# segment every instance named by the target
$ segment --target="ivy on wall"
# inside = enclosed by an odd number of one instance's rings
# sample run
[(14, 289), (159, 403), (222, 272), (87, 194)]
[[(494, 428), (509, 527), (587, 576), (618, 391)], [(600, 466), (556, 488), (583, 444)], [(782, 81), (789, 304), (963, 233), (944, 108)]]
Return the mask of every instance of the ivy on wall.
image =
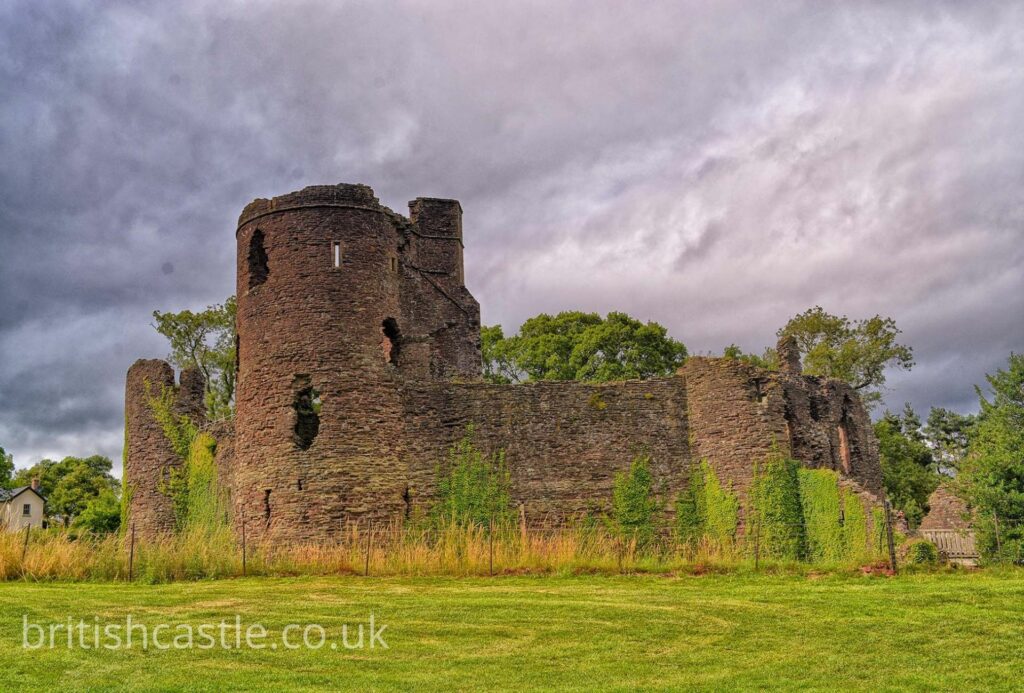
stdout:
[(739, 500), (731, 488), (722, 485), (713, 469), (705, 459), (693, 467), (688, 488), (678, 496), (676, 503), (676, 534), (680, 542), (694, 547), (703, 542), (724, 553), (730, 553), (734, 548), (739, 519)]
[(612, 509), (615, 530), (621, 537), (635, 541), (638, 546), (645, 546), (655, 537), (655, 515), (658, 505), (653, 488), (653, 479), (649, 467), (650, 458), (645, 455), (637, 455), (627, 471), (617, 473), (614, 480)]
[(839, 561), (845, 556), (842, 531), (838, 477), (835, 472), (825, 469), (799, 469), (800, 498), (806, 537), (806, 558), (811, 563)]
[(766, 462), (755, 467), (755, 475), (750, 496), (751, 511), (748, 516), (750, 525), (747, 530), (756, 532), (761, 556), (792, 560), (803, 560), (806, 554), (806, 538), (805, 521), (798, 470), (799, 463), (774, 453)]
[(186, 530), (211, 533), (226, 526), (228, 522), (228, 504), (225, 491), (219, 487), (215, 460), (216, 440), (209, 433), (201, 432), (188, 417), (173, 411), (175, 395), (173, 388), (163, 387), (158, 396), (149, 396), (147, 401), (156, 421), (161, 425), (163, 433), (182, 462), (180, 466), (168, 470), (168, 474), (161, 484), (160, 491), (171, 499), (175, 517), (175, 526), (179, 533)]

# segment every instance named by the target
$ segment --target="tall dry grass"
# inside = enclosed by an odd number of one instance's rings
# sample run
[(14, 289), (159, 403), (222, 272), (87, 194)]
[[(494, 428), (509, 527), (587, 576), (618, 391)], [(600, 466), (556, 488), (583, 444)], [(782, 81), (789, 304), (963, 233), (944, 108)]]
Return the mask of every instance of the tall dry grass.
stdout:
[[(514, 526), (495, 528), (453, 525), (436, 529), (413, 529), (395, 525), (369, 527), (352, 525), (335, 542), (286, 544), (270, 542), (247, 546), (244, 572), (241, 548), (229, 529), (193, 531), (152, 541), (136, 541), (131, 566), (131, 579), (145, 583), (255, 576), (342, 575), (408, 576), (477, 576), (509, 574), (554, 574), (650, 572), (657, 573), (728, 572), (753, 568), (753, 558), (740, 548), (720, 546), (706, 540), (693, 547), (680, 544), (667, 534), (644, 546), (618, 536), (604, 527), (576, 527), (526, 528)], [(25, 533), (0, 533), (0, 580), (125, 581), (129, 579), (129, 545), (124, 536), (73, 536), (60, 530), (33, 530), (25, 549)], [(761, 570), (800, 570), (810, 567), (805, 564), (760, 561)], [(832, 565), (825, 568), (848, 569), (855, 566)]]

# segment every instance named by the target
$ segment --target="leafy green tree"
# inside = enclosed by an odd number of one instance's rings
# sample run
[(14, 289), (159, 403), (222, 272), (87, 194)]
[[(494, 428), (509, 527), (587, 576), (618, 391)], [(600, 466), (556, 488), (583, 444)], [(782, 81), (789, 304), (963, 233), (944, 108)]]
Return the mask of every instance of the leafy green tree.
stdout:
[(12, 455), (6, 452), (4, 448), (0, 447), (0, 488), (11, 488), (15, 469)]
[(153, 312), (156, 330), (168, 339), (171, 347), (170, 362), (179, 368), (196, 367), (203, 373), (206, 381), (206, 405), (208, 417), (213, 420), (227, 419), (233, 416), (236, 373), (236, 339), (235, 324), (237, 308), (236, 299), (232, 295), (223, 304), (209, 306), (205, 310), (197, 312), (186, 310), (175, 313)]
[(777, 333), (779, 337), (792, 336), (796, 339), (802, 358), (803, 371), (808, 374), (831, 377), (847, 382), (860, 392), (862, 398), (868, 406), (878, 403), (886, 380), (885, 371), (890, 367), (909, 370), (914, 364), (912, 349), (895, 341), (901, 332), (892, 318), (884, 318), (877, 315), (871, 318), (853, 321), (845, 316), (835, 316), (826, 312), (818, 305), (793, 318)]
[(107, 490), (116, 494), (121, 485), (111, 474), (112, 462), (104, 456), (95, 455), (85, 458), (67, 457), (58, 462), (44, 459), (31, 467), (17, 471), (14, 481), (15, 486), (29, 485), (34, 477), (40, 479), (40, 493), (47, 499), (46, 512), (48, 517), (60, 520), (65, 526), (69, 526), (75, 517), (84, 510), (89, 501)]
[(734, 343), (725, 348), (723, 354), (723, 358), (736, 359), (770, 371), (775, 371), (779, 370), (778, 356), (774, 348), (768, 347), (765, 348), (761, 355), (743, 352), (741, 348)]
[(80, 529), (85, 529), (98, 534), (118, 532), (121, 521), (121, 505), (118, 496), (112, 491), (105, 489), (89, 500), (81, 511), (75, 518), (72, 527)]
[(944, 408), (931, 408), (924, 431), (924, 435), (933, 451), (939, 472), (949, 475), (954, 474), (967, 454), (972, 430), (976, 422), (975, 415), (962, 415)]
[(483, 376), (485, 381), (495, 383), (505, 383), (518, 382), (521, 377), (509, 352), (511, 342), (505, 338), (501, 325), (495, 326), (482, 326), (481, 331), (481, 346), (484, 368)]
[(641, 455), (635, 458), (627, 471), (616, 473), (613, 484), (612, 515), (616, 531), (626, 540), (635, 540), (638, 546), (646, 546), (654, 538), (655, 530), (654, 518), (658, 503), (654, 493), (653, 480), (649, 467), (649, 457)]
[(989, 387), (988, 396), (976, 387), (981, 409), (970, 436), (969, 451), (961, 463), (957, 486), (975, 512), (978, 545), (983, 556), (991, 560), (1020, 560), (1024, 553), (1024, 354), (1010, 354), (1007, 368), (986, 376)]
[(883, 483), (887, 495), (895, 508), (903, 511), (911, 528), (915, 527), (920, 523), (928, 509), (927, 500), (938, 485), (939, 477), (935, 470), (935, 460), (922, 432), (920, 419), (910, 405), (906, 404), (901, 415), (886, 411), (883, 416), (874, 426), (875, 433), (879, 441), (880, 458), (883, 475)]
[(493, 382), (515, 382), (549, 380), (572, 380), (598, 382), (659, 376), (673, 373), (685, 361), (687, 350), (683, 344), (671, 338), (664, 327), (654, 322), (643, 323), (623, 313), (611, 312), (604, 318), (595, 313), (568, 311), (555, 315), (541, 314), (523, 322), (518, 335), (505, 338), (499, 328), (484, 328), (485, 378)]

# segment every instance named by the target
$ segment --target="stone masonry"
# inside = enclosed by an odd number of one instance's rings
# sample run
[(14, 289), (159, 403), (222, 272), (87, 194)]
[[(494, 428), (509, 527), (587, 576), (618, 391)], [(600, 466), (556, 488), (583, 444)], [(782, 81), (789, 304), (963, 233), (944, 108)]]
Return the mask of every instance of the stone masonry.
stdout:
[[(407, 218), (380, 204), (368, 186), (342, 185), (313, 187), (246, 206), (237, 226), (238, 368), (235, 421), (208, 428), (218, 441), (217, 462), (221, 485), (230, 491), (236, 528), (244, 521), (250, 537), (291, 541), (332, 539), (352, 521), (399, 521), (427, 508), (435, 493), (437, 465), (444, 463), (451, 445), (472, 429), (476, 445), (488, 452), (503, 451), (510, 472), (513, 498), (532, 522), (563, 519), (574, 514), (608, 509), (614, 476), (640, 454), (649, 456), (658, 488), (666, 500), (685, 487), (693, 464), (704, 458), (743, 495), (751, 483), (754, 463), (776, 452), (790, 454), (809, 467), (834, 469), (871, 503), (882, 495), (877, 446), (867, 414), (855, 392), (844, 383), (802, 375), (794, 343), (780, 343), (781, 372), (768, 372), (737, 360), (693, 357), (672, 377), (602, 384), (567, 382), (497, 385), (481, 382), (479, 305), (464, 285), (462, 211), (458, 201), (422, 197), (410, 202)], [(161, 361), (138, 361), (128, 372), (126, 402), (126, 470), (133, 519), (142, 535), (155, 535), (173, 527), (173, 513), (158, 481), (178, 462), (145, 404), (144, 384), (174, 387), (173, 370)], [(201, 423), (202, 384), (183, 373), (176, 406)]]

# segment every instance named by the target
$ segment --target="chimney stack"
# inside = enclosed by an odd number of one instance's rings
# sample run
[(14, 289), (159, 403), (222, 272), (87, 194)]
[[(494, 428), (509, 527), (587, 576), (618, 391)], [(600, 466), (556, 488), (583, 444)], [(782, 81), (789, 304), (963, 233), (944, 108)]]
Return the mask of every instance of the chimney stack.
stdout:
[(31, 489), (38, 492), (40, 488), (40, 480), (37, 476), (31, 479)]

